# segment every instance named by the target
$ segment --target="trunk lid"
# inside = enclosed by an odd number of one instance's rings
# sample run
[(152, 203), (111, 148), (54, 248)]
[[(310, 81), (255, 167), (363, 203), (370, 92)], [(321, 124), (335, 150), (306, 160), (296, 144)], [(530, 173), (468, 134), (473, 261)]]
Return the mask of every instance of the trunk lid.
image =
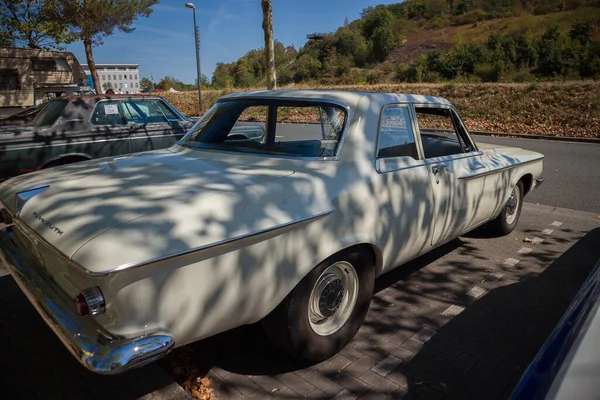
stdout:
[[(48, 187), (28, 199), (21, 209), (19, 219), (47, 242), (69, 258), (83, 245), (105, 232), (151, 214), (164, 215), (178, 212), (191, 205), (208, 207), (212, 202), (226, 201), (226, 197), (244, 192), (244, 187), (294, 174), (294, 170), (284, 169), (260, 170), (247, 166), (223, 162), (214, 157), (210, 158), (190, 157), (161, 150), (110, 159), (101, 159), (54, 168), (14, 178), (0, 186), (0, 200), (14, 213), (16, 208), (15, 195), (37, 188)], [(163, 235), (169, 235), (169, 226), (163, 225)]]

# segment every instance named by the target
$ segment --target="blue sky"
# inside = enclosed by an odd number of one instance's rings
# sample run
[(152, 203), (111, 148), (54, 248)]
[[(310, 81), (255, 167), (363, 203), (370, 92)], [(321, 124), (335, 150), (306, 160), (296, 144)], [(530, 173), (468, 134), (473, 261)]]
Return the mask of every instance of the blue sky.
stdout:
[[(104, 40), (104, 45), (94, 48), (94, 58), (97, 63), (136, 63), (140, 65), (140, 76), (147, 77), (153, 76), (155, 81), (166, 75), (173, 76), (186, 83), (193, 83), (196, 76), (192, 10), (184, 7), (185, 1), (163, 0), (154, 7), (151, 17), (137, 20), (135, 24), (136, 30), (128, 35), (118, 32)], [(260, 0), (195, 0), (196, 12), (201, 39), (201, 61), (202, 73), (211, 77), (217, 62), (233, 62), (250, 50), (263, 47), (262, 15)], [(334, 31), (344, 23), (345, 17), (351, 21), (358, 18), (362, 9), (372, 5), (394, 3), (399, 1), (365, 0), (272, 0), (275, 38), (286, 45), (294, 44), (298, 49), (306, 42), (306, 33)], [(82, 64), (87, 63), (82, 42), (67, 45), (67, 50), (73, 52)]]

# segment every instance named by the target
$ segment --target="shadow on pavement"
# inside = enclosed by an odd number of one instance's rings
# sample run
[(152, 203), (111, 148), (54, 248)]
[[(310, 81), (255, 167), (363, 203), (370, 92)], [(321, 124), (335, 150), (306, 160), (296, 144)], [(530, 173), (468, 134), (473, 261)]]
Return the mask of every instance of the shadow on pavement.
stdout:
[(45, 323), (22, 293), (12, 278), (7, 275), (0, 278), (0, 344), (0, 400), (33, 399), (136, 399), (150, 394), (158, 390), (161, 396), (169, 397), (173, 382), (165, 372), (154, 364), (116, 376), (103, 376), (92, 373), (79, 364)]
[(493, 289), (439, 329), (430, 341), (426, 342), (414, 358), (400, 366), (395, 372), (405, 374), (410, 394), (418, 396), (426, 396), (462, 399), (480, 398), (488, 400), (508, 398), (521, 376), (567, 308), (600, 257), (598, 246), (600, 242), (600, 227), (588, 233), (547, 267), (540, 275)]

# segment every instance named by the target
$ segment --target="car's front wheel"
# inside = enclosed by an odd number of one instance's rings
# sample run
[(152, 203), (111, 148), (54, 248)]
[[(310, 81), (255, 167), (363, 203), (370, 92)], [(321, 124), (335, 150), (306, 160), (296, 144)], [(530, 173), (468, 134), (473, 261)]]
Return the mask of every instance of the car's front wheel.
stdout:
[(324, 360), (334, 355), (350, 342), (360, 327), (367, 313), (374, 288), (375, 271), (371, 254), (359, 248), (348, 250), (331, 257), (316, 267), (302, 280), (276, 309), (266, 317), (263, 323), (266, 333), (277, 346), (300, 359), (316, 362)]
[(522, 208), (524, 195), (524, 189), (523, 184), (520, 180), (514, 187), (505, 206), (498, 217), (490, 223), (492, 229), (494, 229), (499, 235), (506, 235), (512, 232), (515, 228), (519, 219)]

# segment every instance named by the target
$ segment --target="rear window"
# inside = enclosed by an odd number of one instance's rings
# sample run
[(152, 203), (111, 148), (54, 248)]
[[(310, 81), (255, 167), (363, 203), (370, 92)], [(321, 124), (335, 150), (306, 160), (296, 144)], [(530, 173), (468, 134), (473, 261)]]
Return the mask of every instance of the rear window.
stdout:
[(299, 157), (331, 157), (336, 155), (347, 118), (345, 109), (336, 105), (315, 103), (284, 101), (259, 101), (238, 100), (217, 103), (190, 131), (180, 142), (181, 145), (195, 148)]
[(68, 104), (68, 100), (57, 100), (49, 102), (47, 106), (42, 109), (33, 121), (33, 125), (38, 126), (49, 126), (53, 125), (60, 116)]

